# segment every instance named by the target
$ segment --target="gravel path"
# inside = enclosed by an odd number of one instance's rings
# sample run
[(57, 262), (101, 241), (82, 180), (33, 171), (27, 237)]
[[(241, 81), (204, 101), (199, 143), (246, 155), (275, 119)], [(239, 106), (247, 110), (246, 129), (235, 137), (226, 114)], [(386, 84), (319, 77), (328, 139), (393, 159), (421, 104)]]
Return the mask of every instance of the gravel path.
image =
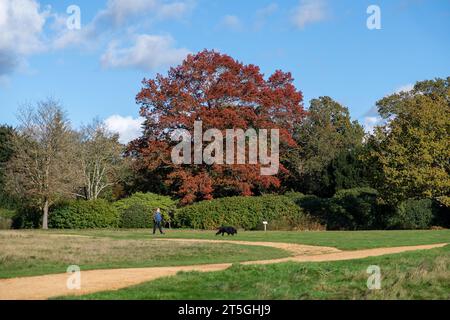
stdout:
[[(224, 270), (231, 267), (232, 263), (223, 263), (219, 264), (213, 264), (186, 266), (119, 269), (81, 271), (81, 290), (69, 290), (66, 285), (69, 274), (56, 274), (8, 279), (0, 279), (0, 300), (38, 300), (67, 295), (80, 295), (102, 291), (119, 289), (164, 277), (176, 275), (180, 271), (210, 272)], [(267, 246), (289, 251), (293, 256), (287, 258), (259, 261), (242, 262), (246, 265), (255, 264), (269, 264), (292, 261), (297, 262), (314, 262), (358, 259), (410, 251), (430, 249), (442, 247), (447, 244), (439, 244), (415, 246), (370, 249), (350, 251), (342, 251), (335, 248), (303, 245), (290, 243), (212, 240), (182, 239), (162, 239), (157, 241), (169, 241), (221, 243), (230, 243), (244, 245)]]

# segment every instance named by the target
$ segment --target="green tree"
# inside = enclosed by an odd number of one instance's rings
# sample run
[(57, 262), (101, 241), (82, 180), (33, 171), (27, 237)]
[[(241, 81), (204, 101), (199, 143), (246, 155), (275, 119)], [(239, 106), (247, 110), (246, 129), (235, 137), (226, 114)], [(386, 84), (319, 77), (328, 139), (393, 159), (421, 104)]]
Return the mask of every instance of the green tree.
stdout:
[(377, 128), (374, 134), (369, 140), (370, 150), (368, 160), (369, 165), (377, 169), (373, 179), (385, 200), (390, 203), (396, 203), (411, 198), (439, 198), (450, 194), (450, 76), (449, 78), (418, 82), (412, 91), (391, 95), (377, 102), (379, 113), (388, 120), (386, 125)]
[(11, 198), (6, 192), (4, 187), (5, 181), (5, 168), (7, 163), (11, 157), (13, 153), (12, 142), (14, 131), (11, 127), (4, 125), (0, 126), (0, 207), (11, 208), (15, 202)]
[(321, 97), (311, 101), (307, 116), (305, 119), (298, 127), (295, 138), (300, 147), (291, 153), (290, 164), (289, 168), (293, 171), (296, 177), (294, 188), (305, 193), (312, 193), (323, 196), (330, 196), (335, 192), (333, 177), (329, 172), (330, 166), (335, 159), (341, 155), (350, 152), (355, 148), (361, 145), (364, 137), (364, 131), (361, 125), (356, 121), (351, 121), (350, 115), (348, 109), (329, 97)]
[(328, 167), (327, 172), (330, 178), (330, 190), (334, 193), (340, 190), (357, 188), (370, 186), (369, 173), (372, 169), (365, 165), (365, 163), (362, 158), (366, 151), (366, 146), (362, 145), (342, 152), (334, 159), (332, 161)]
[(13, 132), (14, 132), (12, 128), (8, 126), (3, 125), (1, 126), (0, 127), (0, 186), (3, 182), (4, 172), (4, 166), (10, 158), (12, 155), (13, 150), (12, 147), (12, 140)]

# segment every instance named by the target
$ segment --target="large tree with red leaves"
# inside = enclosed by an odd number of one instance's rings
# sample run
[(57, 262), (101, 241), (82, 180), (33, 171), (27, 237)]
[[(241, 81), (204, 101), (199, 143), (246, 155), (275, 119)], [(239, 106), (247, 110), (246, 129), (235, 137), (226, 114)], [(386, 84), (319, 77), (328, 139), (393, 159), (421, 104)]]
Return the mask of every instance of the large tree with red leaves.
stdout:
[[(143, 88), (136, 98), (137, 103), (141, 105), (140, 115), (146, 119), (143, 136), (129, 144), (129, 154), (136, 159), (135, 163), (138, 170), (147, 170), (165, 183), (169, 190), (181, 198), (183, 203), (187, 203), (227, 195), (250, 195), (279, 188), (283, 177), (287, 172), (282, 160), (288, 148), (296, 147), (292, 136), (294, 125), (303, 119), (302, 93), (295, 88), (291, 74), (277, 71), (266, 80), (256, 65), (245, 65), (224, 54), (206, 50), (195, 55), (189, 55), (182, 64), (169, 70), (167, 76), (158, 74), (154, 80), (143, 79)], [(260, 172), (260, 166), (251, 164), (231, 165), (227, 164), (176, 165), (171, 161), (171, 150), (178, 142), (172, 141), (171, 134), (177, 129), (185, 129), (192, 132), (194, 128), (194, 122), (199, 120), (203, 121), (203, 130), (214, 128), (224, 131), (228, 129), (280, 129), (280, 152), (281, 164), (279, 174), (274, 176), (263, 176)]]

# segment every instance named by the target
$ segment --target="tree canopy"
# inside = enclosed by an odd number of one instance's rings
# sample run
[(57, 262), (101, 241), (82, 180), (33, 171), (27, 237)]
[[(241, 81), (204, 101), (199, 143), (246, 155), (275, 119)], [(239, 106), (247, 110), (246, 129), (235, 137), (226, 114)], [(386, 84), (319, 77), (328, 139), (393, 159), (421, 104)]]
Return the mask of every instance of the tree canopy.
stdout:
[[(355, 121), (351, 121), (350, 115), (348, 109), (329, 97), (321, 97), (312, 100), (305, 119), (297, 124), (297, 130), (295, 136), (298, 146), (297, 152), (291, 159), (291, 168), (296, 174), (296, 180), (299, 185), (293, 187), (297, 190), (308, 193), (312, 193), (324, 196), (330, 196), (334, 194), (333, 167), (329, 167), (335, 159), (340, 156), (344, 157), (340, 162), (347, 159), (347, 154), (352, 152), (357, 147), (362, 145), (364, 134), (362, 126)], [(340, 174), (344, 174), (343, 170)]]
[(369, 140), (371, 160), (378, 173), (374, 178), (376, 186), (380, 190), (387, 201), (396, 202), (410, 198), (434, 198), (450, 195), (450, 96), (449, 77), (445, 80), (439, 79), (428, 81), (418, 82), (412, 91), (391, 95), (380, 100), (377, 104), (380, 114), (388, 120), (387, 124), (377, 129), (374, 136)]
[[(203, 131), (213, 128), (223, 131), (227, 129), (280, 129), (280, 155), (288, 148), (296, 145), (293, 135), (294, 125), (304, 117), (302, 102), (302, 93), (295, 88), (291, 74), (277, 71), (266, 80), (256, 65), (245, 65), (224, 54), (206, 50), (195, 55), (189, 55), (181, 65), (171, 69), (166, 76), (159, 74), (153, 79), (143, 81), (143, 87), (136, 100), (141, 106), (141, 114), (145, 119), (143, 136), (129, 145), (129, 154), (134, 156), (142, 166), (157, 176), (161, 176), (170, 191), (181, 197), (184, 203), (226, 195), (248, 195), (280, 187), (282, 176), (261, 176), (259, 166), (245, 164), (241, 165), (196, 165), (192, 166), (174, 165), (171, 160), (171, 150), (174, 145), (170, 138), (175, 129), (185, 129), (192, 132), (194, 128), (194, 121), (203, 120)], [(281, 165), (281, 172), (287, 172)]]

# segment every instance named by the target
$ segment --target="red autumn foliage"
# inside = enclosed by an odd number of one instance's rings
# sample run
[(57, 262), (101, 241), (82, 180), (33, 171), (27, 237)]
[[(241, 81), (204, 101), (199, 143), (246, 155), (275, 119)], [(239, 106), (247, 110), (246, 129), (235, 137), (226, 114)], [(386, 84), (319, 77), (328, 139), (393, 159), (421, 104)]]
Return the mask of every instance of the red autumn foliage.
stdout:
[(292, 136), (294, 124), (302, 120), (304, 116), (302, 93), (294, 87), (291, 74), (277, 71), (266, 81), (258, 66), (252, 65), (245, 65), (224, 54), (206, 50), (195, 55), (189, 55), (182, 64), (169, 70), (167, 76), (158, 74), (155, 79), (143, 79), (143, 88), (136, 98), (137, 103), (141, 105), (140, 115), (146, 119), (143, 136), (129, 145), (129, 154), (134, 156), (139, 167), (164, 175), (169, 188), (182, 199), (182, 203), (190, 203), (199, 200), (211, 199), (215, 196), (232, 195), (251, 195), (256, 192), (265, 191), (280, 187), (280, 176), (287, 171), (281, 164), (279, 176), (261, 176), (259, 165), (174, 165), (171, 160), (171, 150), (178, 142), (171, 142), (171, 133), (177, 129), (188, 129), (192, 134), (195, 120), (203, 120), (203, 131), (214, 127), (220, 130), (258, 128), (270, 129), (275, 128), (280, 129), (280, 156), (288, 148), (296, 145)]

